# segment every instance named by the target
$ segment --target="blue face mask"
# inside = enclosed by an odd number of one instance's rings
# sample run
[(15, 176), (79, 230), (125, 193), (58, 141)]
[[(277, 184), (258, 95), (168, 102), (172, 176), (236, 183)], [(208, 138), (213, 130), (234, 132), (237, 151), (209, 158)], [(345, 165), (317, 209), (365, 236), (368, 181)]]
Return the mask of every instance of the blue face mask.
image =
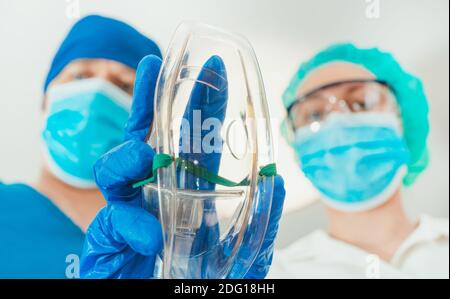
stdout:
[(49, 106), (45, 127), (42, 134), (43, 140), (46, 146), (45, 155), (48, 166), (54, 175), (66, 183), (79, 188), (91, 188), (95, 187), (92, 168), (96, 160), (103, 154), (123, 141), (125, 124), (128, 118), (131, 101), (131, 97), (113, 84), (97, 78), (77, 81), (56, 86), (49, 90), (47, 98)]
[(380, 205), (387, 201), (398, 189), (406, 172), (406, 167), (409, 157), (409, 152), (400, 132), (400, 123), (397, 116), (393, 113), (380, 113), (333, 113), (322, 124), (298, 129), (295, 138), (294, 147), (300, 161), (301, 167), (306, 176), (318, 190), (326, 203), (337, 209), (345, 211), (361, 211), (370, 209)]

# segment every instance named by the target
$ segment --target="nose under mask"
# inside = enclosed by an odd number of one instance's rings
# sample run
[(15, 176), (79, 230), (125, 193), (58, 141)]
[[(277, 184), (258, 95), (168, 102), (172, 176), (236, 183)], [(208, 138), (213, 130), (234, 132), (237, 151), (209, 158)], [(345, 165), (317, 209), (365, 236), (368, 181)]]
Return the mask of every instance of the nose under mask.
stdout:
[(398, 189), (406, 172), (406, 166), (409, 160), (409, 152), (400, 132), (400, 122), (394, 113), (347, 113), (335, 113), (321, 123), (319, 132), (312, 132), (308, 127), (297, 130), (294, 146), (303, 172), (321, 194), (325, 203), (333, 208), (344, 211), (362, 211), (374, 208), (386, 202)]
[(112, 83), (98, 78), (81, 80), (59, 85), (49, 89), (47, 99), (49, 108), (46, 115), (45, 124), (42, 133), (42, 138), (44, 145), (44, 156), (51, 172), (57, 177), (69, 185), (79, 188), (95, 188), (92, 168), (96, 160), (102, 155), (123, 141), (125, 124), (128, 118), (132, 100), (130, 96)]

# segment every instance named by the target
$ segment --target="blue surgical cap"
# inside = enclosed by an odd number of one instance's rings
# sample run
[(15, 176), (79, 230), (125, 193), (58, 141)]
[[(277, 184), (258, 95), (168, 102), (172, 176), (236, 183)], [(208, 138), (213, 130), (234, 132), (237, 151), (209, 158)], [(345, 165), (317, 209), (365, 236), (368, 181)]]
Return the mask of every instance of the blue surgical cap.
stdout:
[(428, 114), (429, 110), (427, 98), (422, 81), (417, 77), (408, 72), (403, 68), (392, 54), (382, 51), (377, 48), (359, 48), (352, 44), (345, 43), (333, 45), (321, 51), (309, 60), (300, 66), (283, 95), (283, 102), (285, 107), (289, 107), (292, 103), (296, 101), (296, 96), (298, 89), (301, 84), (310, 73), (320, 67), (329, 63), (342, 61), (352, 63), (363, 67), (375, 75), (377, 79), (385, 81), (393, 88), (396, 95), (396, 99), (400, 107), (405, 139), (411, 154), (411, 160), (408, 166), (408, 173), (404, 180), (405, 185), (412, 185), (420, 173), (424, 171), (429, 163), (429, 153), (427, 147), (427, 140), (429, 132), (429, 127)]
[(71, 62), (77, 59), (106, 59), (116, 61), (135, 69), (140, 61), (144, 56), (152, 54), (161, 58), (161, 51), (155, 42), (148, 38), (126, 23), (113, 19), (96, 15), (91, 15), (83, 18), (76, 22), (60, 46), (53, 60), (44, 85), (44, 93), (51, 81)]

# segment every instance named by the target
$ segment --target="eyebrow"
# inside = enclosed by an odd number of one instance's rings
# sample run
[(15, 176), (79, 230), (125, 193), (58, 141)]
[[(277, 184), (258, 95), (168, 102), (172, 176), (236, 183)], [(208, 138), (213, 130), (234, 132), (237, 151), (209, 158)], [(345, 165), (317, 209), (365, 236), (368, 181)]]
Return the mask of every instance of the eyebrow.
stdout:
[(357, 84), (349, 86), (348, 87), (345, 91), (345, 93), (352, 93), (362, 88), (362, 86), (360, 85), (355, 85)]

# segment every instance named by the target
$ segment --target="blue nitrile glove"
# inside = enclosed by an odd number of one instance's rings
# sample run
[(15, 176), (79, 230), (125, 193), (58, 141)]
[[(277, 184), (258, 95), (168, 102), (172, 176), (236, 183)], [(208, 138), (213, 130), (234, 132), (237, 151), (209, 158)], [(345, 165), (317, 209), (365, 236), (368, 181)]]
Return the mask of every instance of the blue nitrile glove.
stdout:
[[(213, 55), (203, 66), (194, 85), (183, 116), (184, 123), (187, 127), (181, 127), (180, 145), (190, 145), (180, 147), (179, 157), (206, 169), (216, 175), (219, 169), (223, 142), (220, 132), (220, 128), (211, 127), (207, 129), (203, 128), (204, 121), (214, 119), (215, 125), (222, 125), (224, 121), (228, 98), (228, 84), (225, 66), (221, 58)], [(214, 271), (224, 260), (223, 251), (219, 246), (215, 246), (219, 241), (220, 235), (215, 204), (206, 200), (191, 203), (200, 205), (203, 212), (201, 224), (192, 243), (191, 250), (191, 256), (200, 256), (190, 262), (188, 277), (216, 277)], [(184, 185), (180, 188), (196, 190), (214, 190), (216, 185), (191, 173), (182, 171)], [(205, 136), (215, 133), (212, 139), (213, 143), (203, 143)], [(215, 251), (208, 254), (200, 254), (211, 249)], [(183, 208), (187, 210), (191, 207), (187, 205)]]
[(142, 188), (133, 189), (130, 183), (144, 179), (150, 175), (154, 153), (153, 149), (145, 142), (153, 117), (153, 101), (155, 87), (161, 64), (161, 60), (155, 56), (147, 56), (140, 63), (137, 71), (131, 113), (125, 129), (125, 143), (113, 149), (99, 159), (94, 166), (94, 171), (96, 182), (107, 201), (107, 206), (101, 210), (87, 230), (80, 271), (81, 277), (86, 278), (152, 278), (156, 255), (161, 252), (163, 246), (161, 226), (156, 217), (145, 210), (141, 207), (143, 199)]
[[(189, 147), (181, 147), (180, 158), (191, 161), (213, 173), (217, 174), (220, 164), (223, 142), (220, 134), (221, 130), (216, 128), (214, 138), (214, 150), (204, 148), (203, 139), (206, 135), (211, 135), (213, 129), (195, 128), (195, 126), (202, 126), (205, 120), (214, 118), (216, 124), (223, 124), (228, 100), (228, 90), (227, 73), (222, 58), (213, 55), (205, 64), (198, 76), (184, 114), (184, 119), (188, 125), (187, 130), (182, 127), (180, 145), (183, 145), (183, 139), (187, 139)], [(241, 245), (231, 272), (227, 277), (232, 278), (264, 278), (268, 271), (272, 260), (273, 244), (278, 228), (278, 222), (281, 215), (285, 195), (284, 184), (282, 177), (278, 176), (274, 178), (273, 201), (269, 219), (270, 219), (263, 242), (254, 262), (250, 263), (255, 251), (253, 238), (244, 239)], [(231, 245), (226, 242), (219, 246), (220, 231), (216, 220), (217, 216), (214, 203), (209, 201), (202, 201), (203, 213), (202, 222), (191, 248), (191, 255), (198, 257), (192, 261), (188, 276), (195, 277), (215, 277), (215, 270), (220, 269), (226, 264)], [(213, 190), (216, 185), (189, 173), (183, 173), (184, 188), (197, 190)], [(261, 182), (258, 186), (260, 191), (271, 184)], [(260, 214), (268, 213), (268, 211), (256, 211), (255, 219)], [(252, 224), (248, 229), (257, 229), (258, 222)], [(203, 252), (209, 252), (203, 255), (201, 261), (199, 255)], [(195, 112), (201, 116), (194, 117)], [(196, 144), (202, 146), (195, 149)]]
[[(188, 145), (180, 147), (179, 157), (186, 160), (192, 161), (214, 173), (218, 172), (222, 151), (223, 141), (220, 132), (220, 128), (215, 128), (215, 126), (223, 125), (228, 99), (228, 87), (227, 76), (225, 66), (222, 60), (219, 56), (211, 56), (203, 66), (194, 85), (183, 116), (184, 124), (188, 125), (186, 127), (182, 126), (181, 131), (180, 145)], [(207, 181), (194, 176), (189, 176), (186, 185), (189, 188), (203, 190), (213, 190), (215, 185)], [(209, 120), (211, 125), (207, 130), (205, 126)], [(210, 135), (208, 140), (205, 139), (206, 135)], [(211, 133), (216, 133), (212, 137)]]
[[(284, 181), (282, 177), (278, 175), (274, 179), (272, 204), (268, 224), (262, 245), (252, 265), (243, 278), (250, 279), (262, 279), (266, 277), (272, 262), (274, 247), (274, 242), (277, 234), (285, 197)], [(247, 248), (246, 244), (244, 243), (238, 254), (235, 264), (228, 278), (242, 278), (242, 269), (239, 267), (241, 259), (245, 261), (248, 251), (255, 250), (252, 248)]]
[[(94, 167), (96, 182), (108, 202), (108, 206), (101, 210), (87, 231), (85, 245), (81, 262), (81, 278), (150, 278), (153, 274), (155, 257), (162, 250), (162, 239), (161, 228), (155, 216), (151, 214), (142, 208), (143, 196), (141, 188), (135, 189), (131, 188), (132, 183), (142, 180), (150, 176), (154, 151), (144, 142), (153, 118), (153, 104), (154, 90), (161, 62), (158, 58), (149, 55), (140, 63), (137, 73), (132, 110), (126, 129), (126, 141), (103, 156)], [(281, 178), (275, 178), (274, 202), (270, 217), (269, 224), (263, 245), (253, 265), (245, 277), (251, 278), (264, 277), (270, 264), (273, 247), (273, 240), (276, 234), (284, 197), (284, 189)], [(229, 278), (242, 278), (238, 263), (233, 269), (238, 269)]]

